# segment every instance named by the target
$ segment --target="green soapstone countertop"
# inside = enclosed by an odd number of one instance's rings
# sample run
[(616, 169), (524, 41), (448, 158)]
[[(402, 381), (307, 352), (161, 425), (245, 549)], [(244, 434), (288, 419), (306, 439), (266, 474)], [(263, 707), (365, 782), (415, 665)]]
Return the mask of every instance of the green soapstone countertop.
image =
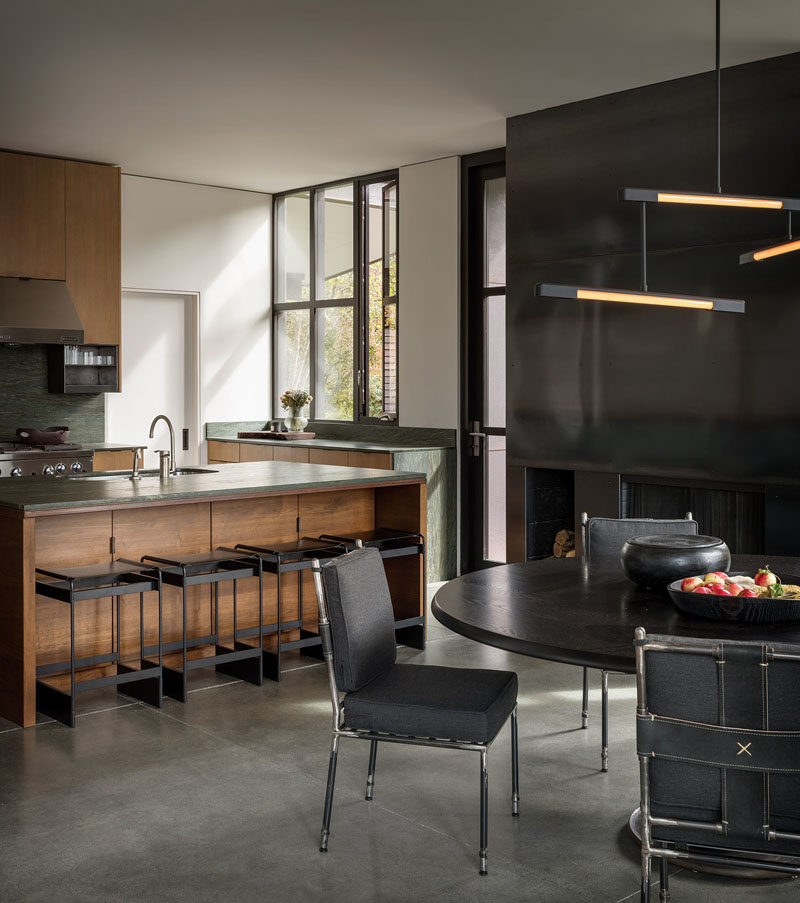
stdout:
[(216, 438), (209, 435), (208, 440), (222, 442), (235, 442), (259, 445), (309, 447), (319, 449), (344, 450), (372, 452), (394, 453), (408, 451), (419, 451), (449, 447), (444, 445), (418, 444), (407, 445), (396, 443), (391, 444), (372, 441), (361, 441), (341, 439), (319, 439), (293, 440), (262, 439), (246, 438)]
[(368, 486), (373, 483), (401, 483), (405, 481), (425, 482), (425, 474), (339, 466), (268, 461), (242, 464), (213, 464), (204, 468), (214, 472), (183, 474), (161, 481), (157, 474), (142, 476), (139, 481), (131, 481), (127, 471), (75, 476), (9, 478), (0, 480), (0, 508), (29, 512), (44, 510), (139, 504), (145, 502), (207, 498), (212, 501), (216, 497), (345, 487)]

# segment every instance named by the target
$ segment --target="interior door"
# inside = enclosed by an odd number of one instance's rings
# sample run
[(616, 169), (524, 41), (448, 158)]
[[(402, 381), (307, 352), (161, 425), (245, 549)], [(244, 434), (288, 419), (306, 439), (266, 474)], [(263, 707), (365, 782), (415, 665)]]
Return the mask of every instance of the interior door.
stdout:
[(465, 327), (466, 333), (466, 391), (465, 456), (462, 471), (467, 483), (463, 492), (465, 569), (472, 570), (506, 561), (506, 452), (505, 381), (505, 166), (504, 161), (470, 167), (466, 179), (467, 201), (467, 290)]
[(110, 442), (130, 443), (135, 442), (147, 447), (144, 468), (158, 467), (157, 449), (169, 449), (168, 427), (162, 422), (156, 425), (154, 439), (148, 439), (150, 425), (156, 414), (166, 414), (174, 426), (177, 465), (197, 464), (199, 451), (198, 414), (197, 296), (167, 292), (152, 292), (124, 291), (122, 297), (122, 393), (106, 395), (106, 439)]

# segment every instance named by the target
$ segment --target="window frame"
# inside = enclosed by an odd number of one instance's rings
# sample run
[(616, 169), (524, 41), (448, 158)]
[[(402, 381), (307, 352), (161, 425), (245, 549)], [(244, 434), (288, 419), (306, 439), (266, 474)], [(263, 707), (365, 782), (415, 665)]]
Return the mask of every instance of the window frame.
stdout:
[[(370, 416), (368, 409), (368, 362), (369, 296), (367, 284), (369, 272), (367, 248), (368, 241), (366, 192), (369, 185), (382, 181), (396, 184), (396, 204), (397, 290), (390, 303), (394, 304), (397, 317), (396, 344), (399, 345), (399, 171), (395, 169), (352, 178), (345, 178), (275, 193), (272, 200), (272, 342), (273, 417), (278, 418), (281, 411), (279, 397), (286, 387), (278, 386), (278, 332), (276, 325), (279, 314), (286, 311), (309, 310), (309, 392), (313, 397), (308, 418), (315, 422), (336, 424), (361, 423), (399, 423), (399, 361), (396, 362), (396, 412), (387, 419), (382, 416)], [(351, 420), (324, 419), (317, 416), (318, 381), (317, 366), (317, 310), (337, 307), (350, 307), (353, 311), (353, 416)], [(318, 205), (324, 203), (325, 190), (349, 184), (353, 185), (353, 298), (324, 299), (320, 297), (317, 275), (325, 245), (319, 241), (320, 229)], [(279, 269), (279, 247), (278, 208), (283, 199), (307, 192), (309, 197), (309, 301), (278, 301)]]

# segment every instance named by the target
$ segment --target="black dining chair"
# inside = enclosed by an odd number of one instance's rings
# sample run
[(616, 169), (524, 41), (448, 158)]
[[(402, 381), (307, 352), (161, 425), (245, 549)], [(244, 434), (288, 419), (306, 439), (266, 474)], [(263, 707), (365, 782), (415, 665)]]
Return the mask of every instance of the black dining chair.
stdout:
[(640, 768), (641, 804), (641, 903), (649, 903), (651, 859), (660, 859), (660, 901), (669, 900), (668, 864), (698, 864), (735, 873), (739, 870), (800, 877), (800, 706), (800, 645), (790, 645), (652, 635), (639, 627), (635, 633), (637, 673), (637, 751)]
[[(625, 542), (635, 536), (671, 533), (698, 534), (698, 523), (688, 511), (683, 519), (616, 518), (598, 517), (589, 517), (586, 512), (581, 512), (581, 526), (584, 558), (591, 564), (602, 559), (618, 561), (620, 552)], [(608, 675), (616, 672), (601, 670), (602, 719), (601, 760), (601, 771), (606, 772), (608, 768)], [(588, 667), (583, 667), (582, 708), (582, 728), (588, 728)]]
[(327, 853), (339, 742), (343, 737), (370, 741), (366, 799), (372, 800), (378, 742), (387, 742), (480, 752), (480, 875), (487, 875), (488, 749), (505, 723), (511, 718), (512, 760), (512, 815), (518, 815), (519, 801), (517, 703), (518, 676), (513, 672), (397, 663), (393, 609), (381, 556), (377, 548), (360, 548), (320, 566), (315, 560), (313, 570), (319, 610), (319, 631), (328, 671), (333, 714), (332, 737), (320, 850)]

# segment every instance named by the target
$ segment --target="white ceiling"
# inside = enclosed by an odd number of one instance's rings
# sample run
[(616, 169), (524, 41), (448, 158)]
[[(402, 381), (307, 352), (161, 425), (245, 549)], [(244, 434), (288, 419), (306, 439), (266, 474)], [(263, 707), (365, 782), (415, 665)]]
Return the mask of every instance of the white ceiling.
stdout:
[[(0, 147), (118, 163), (129, 173), (265, 191), (275, 191), (503, 145), (508, 116), (711, 69), (714, 64), (714, 0), (355, 0), (2, 0), (0, 7)], [(800, 51), (800, 3), (796, 0), (723, 0), (722, 66)]]

